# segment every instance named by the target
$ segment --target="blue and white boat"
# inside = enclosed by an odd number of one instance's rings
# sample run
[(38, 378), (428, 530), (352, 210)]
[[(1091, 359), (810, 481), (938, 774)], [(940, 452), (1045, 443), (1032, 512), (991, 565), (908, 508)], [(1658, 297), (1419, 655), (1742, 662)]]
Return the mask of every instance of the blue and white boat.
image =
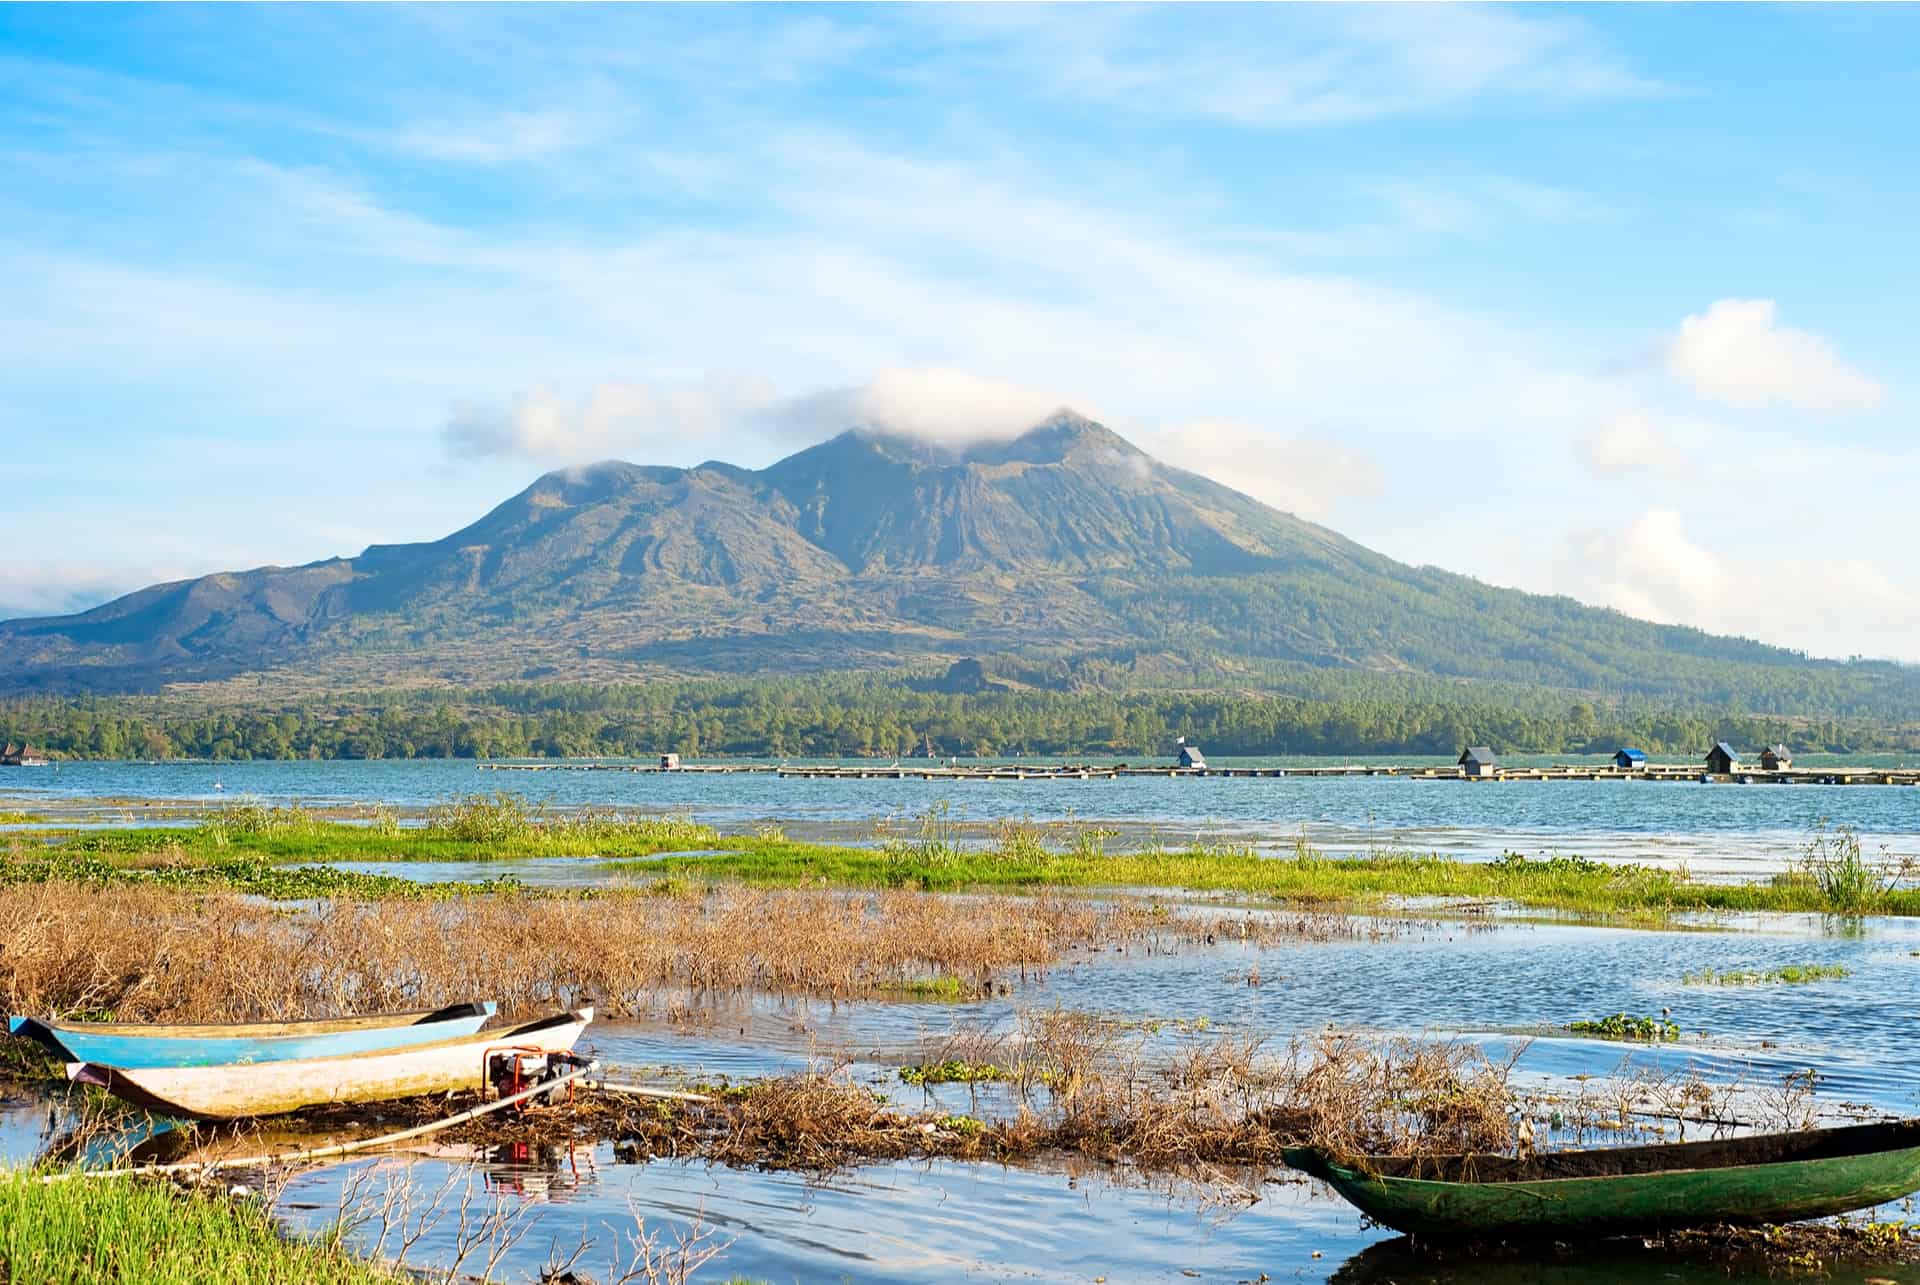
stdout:
[(473, 1035), (496, 1010), (493, 1002), (474, 1002), (427, 1010), (364, 1017), (276, 1023), (197, 1025), (156, 1025), (64, 1022), (17, 1016), (8, 1018), (8, 1033), (37, 1041), (66, 1061), (130, 1068), (187, 1067), (241, 1065), (344, 1056), (397, 1049)]

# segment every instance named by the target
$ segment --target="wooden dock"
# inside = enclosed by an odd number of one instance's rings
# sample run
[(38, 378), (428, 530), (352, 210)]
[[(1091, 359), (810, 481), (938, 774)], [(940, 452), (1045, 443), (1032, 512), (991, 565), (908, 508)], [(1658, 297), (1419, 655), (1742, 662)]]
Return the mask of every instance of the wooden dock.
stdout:
[(1586, 765), (1498, 768), (1491, 775), (1469, 776), (1460, 767), (1386, 764), (1297, 767), (1222, 767), (1184, 768), (1168, 765), (1094, 764), (1045, 764), (989, 766), (899, 763), (866, 765), (744, 764), (683, 764), (673, 767), (633, 763), (561, 762), (553, 763), (481, 763), (478, 770), (533, 772), (609, 772), (692, 775), (756, 774), (807, 780), (1033, 781), (1083, 781), (1146, 777), (1185, 778), (1254, 778), (1403, 777), (1411, 780), (1486, 783), (1574, 781), (1599, 781), (1740, 784), (1920, 786), (1920, 769), (1832, 768), (1753, 769), (1717, 775), (1691, 765), (1654, 764), (1632, 769)]

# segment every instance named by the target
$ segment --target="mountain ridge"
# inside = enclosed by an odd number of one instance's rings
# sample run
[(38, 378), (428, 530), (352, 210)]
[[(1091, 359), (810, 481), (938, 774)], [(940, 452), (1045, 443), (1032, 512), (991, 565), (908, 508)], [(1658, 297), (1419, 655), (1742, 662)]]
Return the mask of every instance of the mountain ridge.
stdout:
[(1248, 670), (1290, 664), (1529, 684), (1617, 696), (1800, 704), (1802, 712), (1885, 698), (1920, 715), (1920, 681), (1905, 667), (1812, 660), (1797, 652), (1486, 584), (1442, 570), (1401, 564), (1334, 532), (1155, 459), (1096, 422), (1065, 411), (1014, 437), (949, 444), (856, 427), (755, 471), (713, 460), (687, 469), (612, 461), (548, 472), (468, 525), (433, 542), (371, 545), (358, 556), (224, 573), (146, 587), (83, 613), (0, 622), (0, 691), (142, 691), (179, 683), (429, 684), (511, 680), (537, 671), (604, 680), (671, 674), (890, 669), (994, 652), (1060, 660), (1201, 654)]

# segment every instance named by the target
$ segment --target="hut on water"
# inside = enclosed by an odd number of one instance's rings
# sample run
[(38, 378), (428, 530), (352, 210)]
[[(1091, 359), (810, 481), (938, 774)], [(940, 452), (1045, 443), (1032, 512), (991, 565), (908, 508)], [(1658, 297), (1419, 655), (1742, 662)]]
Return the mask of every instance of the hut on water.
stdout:
[(1176, 739), (1179, 767), (1189, 769), (1205, 769), (1207, 765), (1197, 744), (1190, 743), (1185, 736)]
[(1761, 756), (1761, 765), (1764, 770), (1777, 771), (1792, 768), (1792, 755), (1790, 749), (1783, 744), (1777, 744), (1764, 750)]
[(1710, 772), (1720, 775), (1729, 774), (1735, 770), (1739, 762), (1739, 755), (1726, 741), (1719, 741), (1707, 752), (1706, 763)]
[(1623, 747), (1618, 749), (1613, 757), (1614, 766), (1623, 771), (1643, 770), (1647, 764), (1647, 756), (1643, 750), (1631, 747)]
[(1488, 746), (1468, 747), (1461, 755), (1457, 762), (1466, 777), (1493, 777), (1496, 771), (1496, 757)]

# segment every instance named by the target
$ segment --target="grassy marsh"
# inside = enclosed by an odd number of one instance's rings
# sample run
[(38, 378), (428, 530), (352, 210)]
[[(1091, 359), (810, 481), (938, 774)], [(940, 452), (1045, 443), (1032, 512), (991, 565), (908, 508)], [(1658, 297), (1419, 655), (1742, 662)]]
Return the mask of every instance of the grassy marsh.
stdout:
[(605, 1016), (648, 1013), (660, 991), (804, 993), (832, 997), (873, 995), (958, 978), (964, 993), (979, 993), (997, 978), (1042, 973), (1074, 952), (1117, 947), (1151, 951), (1203, 940), (1327, 939), (1380, 933), (1335, 915), (1181, 914), (1147, 902), (1037, 896), (947, 897), (911, 891), (856, 892), (696, 886), (667, 892), (602, 890), (591, 896), (479, 895), (450, 900), (337, 898), (293, 911), (228, 893), (142, 886), (39, 883), (0, 888), (0, 1004), (15, 1013), (91, 1015), (121, 1021), (257, 1021), (394, 1010), (470, 997), (491, 997), (509, 1014), (594, 999)]
[[(637, 816), (602, 810), (557, 811), (503, 794), (464, 796), (429, 810), (419, 824), (407, 824), (390, 808), (372, 807), (344, 820), (301, 807), (242, 802), (205, 814), (197, 826), (47, 832), (50, 842), (15, 843), (0, 870), (0, 881), (111, 877), (116, 870), (172, 871), (173, 880), (279, 896), (424, 895), (390, 877), (320, 871), (277, 877), (269, 869), (279, 863), (364, 860), (477, 861), (550, 857), (602, 857), (609, 871), (776, 887), (813, 886), (936, 891), (1067, 888), (1146, 888), (1246, 894), (1301, 904), (1379, 905), (1406, 899), (1489, 902), (1601, 915), (1656, 917), (1687, 911), (1793, 912), (1847, 915), (1920, 915), (1920, 892), (1911, 863), (1864, 857), (1852, 831), (1821, 826), (1784, 871), (1765, 882), (1722, 884), (1695, 881), (1683, 870), (1565, 856), (1471, 861), (1397, 850), (1335, 858), (1300, 838), (1288, 853), (1265, 852), (1243, 843), (1203, 840), (1174, 848), (1155, 840), (1122, 851), (1109, 846), (1116, 833), (1098, 827), (1001, 821), (973, 842), (937, 807), (907, 833), (880, 826), (873, 847), (795, 841), (774, 826), (729, 836), (685, 816)], [(474, 885), (452, 885), (434, 895), (474, 891)]]
[(819, 882), (845, 886), (943, 888), (1140, 887), (1251, 894), (1294, 903), (1381, 904), (1395, 899), (1436, 898), (1467, 902), (1494, 901), (1596, 914), (1659, 915), (1689, 911), (1754, 911), (1920, 915), (1920, 889), (1885, 885), (1871, 897), (1836, 900), (1818, 880), (1797, 870), (1755, 885), (1694, 882), (1685, 872), (1639, 865), (1616, 865), (1578, 857), (1532, 859), (1513, 853), (1486, 863), (1398, 852), (1334, 858), (1301, 841), (1289, 855), (1267, 855), (1245, 847), (1223, 845), (1175, 850), (1156, 848), (1100, 854), (999, 847), (970, 849), (905, 846), (877, 849), (733, 839), (724, 852), (698, 857), (663, 857), (655, 864), (660, 871), (774, 887)]

